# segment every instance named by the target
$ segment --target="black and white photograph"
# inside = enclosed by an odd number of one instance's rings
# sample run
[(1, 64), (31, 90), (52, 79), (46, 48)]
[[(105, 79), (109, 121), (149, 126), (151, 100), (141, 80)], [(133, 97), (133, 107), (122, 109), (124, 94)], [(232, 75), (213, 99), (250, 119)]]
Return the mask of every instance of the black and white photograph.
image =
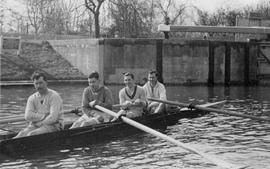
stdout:
[(265, 0), (0, 0), (0, 169), (154, 169), (270, 169), (270, 0)]

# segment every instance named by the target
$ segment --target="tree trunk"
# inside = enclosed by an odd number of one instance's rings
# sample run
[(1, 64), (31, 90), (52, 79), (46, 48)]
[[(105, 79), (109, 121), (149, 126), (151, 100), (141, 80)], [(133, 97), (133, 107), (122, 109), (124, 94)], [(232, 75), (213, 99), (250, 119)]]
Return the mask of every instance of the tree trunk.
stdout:
[(95, 19), (95, 37), (98, 38), (100, 37), (100, 31), (99, 18), (99, 13), (97, 13), (94, 15)]

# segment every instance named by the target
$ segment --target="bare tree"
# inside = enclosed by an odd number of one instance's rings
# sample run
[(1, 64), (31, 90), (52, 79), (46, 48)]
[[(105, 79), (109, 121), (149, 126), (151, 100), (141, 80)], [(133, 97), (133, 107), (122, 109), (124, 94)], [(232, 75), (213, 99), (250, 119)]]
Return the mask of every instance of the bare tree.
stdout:
[(268, 0), (262, 0), (258, 2), (257, 6), (248, 6), (244, 7), (243, 12), (244, 12), (244, 16), (248, 17), (251, 12), (258, 13), (264, 18), (266, 18), (270, 19), (270, 1)]
[(73, 32), (74, 33), (79, 32), (84, 34), (88, 32), (91, 37), (94, 33), (93, 32), (93, 26), (94, 22), (93, 13), (85, 7), (85, 3), (81, 4), (77, 4), (76, 3), (75, 8), (74, 7), (71, 11), (70, 17), (71, 15), (70, 25)]
[(0, 33), (2, 33), (4, 24), (5, 11), (6, 9), (5, 10), (5, 5), (6, 1), (4, 0), (2, 1), (0, 1)]
[(50, 1), (51, 0), (25, 0), (26, 2), (27, 13), (28, 21), (29, 21), (31, 26), (34, 28), (35, 32), (36, 35), (41, 27), (42, 27), (45, 16), (44, 15), (44, 10), (47, 9), (48, 6), (47, 6)]
[(98, 38), (100, 37), (100, 25), (99, 21), (100, 11), (101, 6), (105, 0), (85, 0), (85, 7), (93, 13), (95, 22), (95, 37)]
[(143, 1), (135, 0), (131, 1), (127, 0), (110, 0), (111, 5), (109, 9), (114, 22), (114, 27), (109, 31), (111, 31), (113, 35), (115, 32), (119, 32), (120, 37), (143, 37), (148, 36), (151, 32), (153, 24), (154, 12), (154, 5), (153, 1), (149, 2), (150, 1)]
[(200, 25), (215, 26), (221, 25), (226, 26), (235, 26), (236, 24), (236, 17), (239, 16), (243, 16), (243, 12), (239, 9), (228, 9), (230, 8), (225, 9), (221, 8), (212, 14), (207, 11), (203, 11), (197, 8), (198, 19), (197, 22), (195, 22), (196, 25)]
[(183, 18), (185, 13), (185, 10), (187, 6), (185, 2), (183, 0), (182, 2), (178, 1), (171, 0), (165, 1), (159, 0), (158, 3), (158, 7), (162, 14), (164, 19), (164, 23), (169, 17), (170, 21), (169, 20), (170, 24), (176, 24), (177, 20), (180, 18), (178, 25), (179, 24), (180, 24), (185, 21), (184, 20)]
[(17, 12), (16, 11), (12, 11), (11, 16), (16, 25), (17, 29), (16, 27), (17, 30), (16, 31), (17, 33), (21, 33), (22, 31), (22, 30), (24, 23), (23, 16)]

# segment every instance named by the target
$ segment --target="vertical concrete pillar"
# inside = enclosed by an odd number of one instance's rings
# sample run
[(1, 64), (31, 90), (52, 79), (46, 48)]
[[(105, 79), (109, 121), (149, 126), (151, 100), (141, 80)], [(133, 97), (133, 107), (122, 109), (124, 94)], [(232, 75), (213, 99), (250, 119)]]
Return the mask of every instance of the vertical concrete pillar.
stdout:
[(208, 86), (214, 86), (214, 64), (215, 66), (214, 62), (215, 63), (214, 57), (215, 53), (214, 55), (215, 48), (214, 50), (215, 46), (215, 44), (213, 42), (209, 41), (209, 63), (208, 78)]
[(231, 44), (228, 42), (226, 42), (225, 45), (225, 77), (224, 82), (225, 80), (225, 86), (229, 86), (230, 84), (230, 80), (231, 64)]
[(104, 61), (105, 46), (104, 48), (105, 41), (104, 43), (105, 40), (103, 39), (99, 39), (98, 42), (98, 49), (99, 47), (98, 52), (99, 50), (98, 57), (98, 71), (100, 75), (100, 80), (102, 84), (106, 84), (104, 76), (104, 68), (105, 70)]
[(159, 80), (162, 84), (163, 82), (163, 58), (162, 60), (163, 52), (163, 40), (159, 39), (156, 42), (156, 70), (158, 74), (158, 82)]
[(246, 43), (245, 48), (245, 56), (244, 63), (245, 61), (244, 65), (245, 63), (244, 70), (244, 82), (247, 87), (250, 83), (250, 77), (249, 79), (250, 74), (249, 72), (250, 68), (249, 63), (250, 65), (250, 56), (249, 51), (250, 47), (249, 43)]

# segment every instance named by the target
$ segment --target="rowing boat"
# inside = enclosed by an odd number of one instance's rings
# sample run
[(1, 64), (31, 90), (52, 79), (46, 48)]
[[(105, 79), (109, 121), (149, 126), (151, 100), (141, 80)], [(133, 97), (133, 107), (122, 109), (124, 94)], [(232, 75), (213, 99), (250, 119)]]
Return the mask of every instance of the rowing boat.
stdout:
[[(12, 156), (16, 156), (34, 152), (39, 152), (39, 150), (51, 150), (70, 149), (89, 145), (111, 140), (116, 139), (141, 132), (140, 130), (133, 127), (120, 121), (116, 121), (114, 122), (110, 122), (89, 126), (71, 129), (67, 129), (71, 124), (66, 125), (64, 130), (54, 132), (31, 136), (13, 139), (16, 134), (2, 135), (0, 140), (0, 154), (3, 154)], [(162, 113), (150, 114), (145, 113), (143, 116), (134, 119), (134, 120), (151, 128), (164, 130), (168, 126), (175, 125), (180, 119), (185, 118), (193, 118), (201, 116), (208, 112), (201, 111), (197, 110), (192, 110), (185, 108), (174, 107)]]
[[(11, 134), (3, 136), (2, 135), (3, 139), (0, 143), (0, 153), (13, 156), (21, 155), (23, 154), (45, 149), (67, 149), (89, 145), (99, 143), (108, 140), (116, 139), (120, 137), (126, 136), (137, 133), (141, 131), (120, 121), (114, 121), (116, 122), (111, 122), (99, 124), (95, 125), (72, 129), (64, 129), (64, 130), (55, 132), (13, 139), (11, 138), (16, 134)], [(203, 114), (203, 112), (194, 110), (172, 110), (161, 113), (155, 114), (145, 114), (141, 117), (134, 119), (143, 124), (152, 128), (159, 129), (166, 129), (167, 126), (173, 125), (177, 123), (179, 119), (184, 118), (192, 118), (197, 117)]]

